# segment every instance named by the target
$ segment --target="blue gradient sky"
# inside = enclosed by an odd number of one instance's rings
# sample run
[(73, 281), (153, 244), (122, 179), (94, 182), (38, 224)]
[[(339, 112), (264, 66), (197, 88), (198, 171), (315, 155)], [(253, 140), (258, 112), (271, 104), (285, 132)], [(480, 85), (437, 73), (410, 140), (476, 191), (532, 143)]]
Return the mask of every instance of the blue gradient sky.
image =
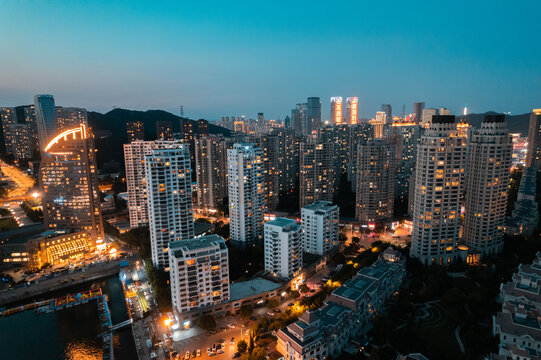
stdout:
[(244, 115), (254, 117), (261, 110), (267, 118), (284, 117), (294, 105), (310, 96), (320, 96), (323, 103), (323, 118), (329, 118), (329, 96), (360, 96), (360, 116), (372, 117), (382, 103), (391, 103), (396, 113), (404, 103), (408, 112), (413, 101), (425, 101), (428, 106), (445, 106), (458, 113), (466, 103), (472, 112), (491, 110), (523, 113), (541, 105), (541, 1), (363, 1), (351, 2), (313, 1), (247, 1), (230, 3), (226, 1), (62, 1), (0, 1), (0, 106), (31, 103), (35, 93), (53, 93), (59, 105), (75, 105), (102, 112), (110, 110), (114, 106), (135, 109), (164, 109), (178, 114), (180, 105), (184, 105), (185, 114), (193, 118), (217, 119), (223, 115)]

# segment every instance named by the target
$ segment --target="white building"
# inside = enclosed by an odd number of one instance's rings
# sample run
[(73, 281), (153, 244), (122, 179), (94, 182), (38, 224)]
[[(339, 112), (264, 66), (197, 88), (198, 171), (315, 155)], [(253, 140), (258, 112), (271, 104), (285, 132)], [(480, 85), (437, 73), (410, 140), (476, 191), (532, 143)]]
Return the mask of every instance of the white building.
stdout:
[(177, 148), (183, 145), (180, 141), (148, 141), (138, 140), (124, 145), (124, 152), (126, 179), (128, 198), (128, 205), (130, 221), (130, 227), (135, 228), (141, 226), (146, 226), (149, 224), (147, 190), (146, 183), (147, 177), (145, 163), (145, 156), (150, 155), (153, 149)]
[(195, 152), (196, 166), (197, 188), (197, 202), (198, 208), (205, 211), (212, 210), (216, 210), (218, 204), (223, 198), (227, 196), (227, 180), (226, 157), (226, 147), (224, 139), (218, 136), (203, 136), (195, 140)]
[(456, 258), (458, 246), (460, 219), (461, 199), (463, 192), (466, 151), (465, 138), (459, 136), (453, 115), (436, 115), (423, 136), (418, 147), (415, 177), (415, 194), (413, 218), (412, 244), (410, 254), (426, 264), (434, 263), (442, 265), (452, 263)]
[(466, 183), (465, 208), (463, 239), (467, 245), (484, 255), (499, 253), (503, 248), (503, 232), (506, 208), (513, 147), (511, 135), (507, 131), (505, 121), (505, 115), (487, 115), (479, 130), (474, 131), (469, 140)]
[(195, 309), (209, 307), (229, 301), (230, 296), (229, 283), (228, 251), (225, 241), (221, 236), (214, 234), (195, 239), (170, 242), (169, 247), (169, 261), (172, 307), (178, 315)]
[(164, 268), (169, 265), (167, 251), (169, 242), (190, 239), (194, 238), (194, 231), (190, 161), (189, 144), (179, 144), (177, 148), (163, 149), (153, 149), (151, 154), (145, 157), (149, 219), (151, 241), (152, 259), (154, 266)]
[(293, 277), (296, 272), (302, 268), (302, 228), (298, 226), (295, 220), (284, 218), (278, 218), (264, 224), (264, 256), (265, 270), (275, 276), (280, 277), (285, 279)]
[(253, 144), (247, 143), (236, 143), (227, 152), (228, 174), (229, 211), (230, 221), (230, 239), (235, 246), (244, 247), (257, 242), (261, 242), (263, 237), (263, 218), (265, 206), (264, 179), (263, 159), (262, 150)]
[(305, 206), (301, 209), (301, 213), (303, 233), (303, 247), (304, 251), (312, 254), (325, 255), (334, 246), (338, 244), (339, 224), (339, 207), (327, 201), (319, 201), (312, 204)]
[(422, 110), (422, 115), (420, 123), (421, 127), (428, 128), (432, 121), (433, 116), (438, 114), (438, 110), (434, 108), (426, 108)]

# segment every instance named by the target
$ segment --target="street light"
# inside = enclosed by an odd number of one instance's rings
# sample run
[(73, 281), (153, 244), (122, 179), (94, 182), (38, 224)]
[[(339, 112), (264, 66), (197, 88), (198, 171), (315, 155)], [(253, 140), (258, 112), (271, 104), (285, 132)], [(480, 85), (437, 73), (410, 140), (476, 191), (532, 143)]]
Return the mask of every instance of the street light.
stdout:
[(169, 359), (171, 359), (171, 343), (170, 334), (170, 330), (169, 326), (171, 325), (173, 319), (167, 318), (164, 321), (164, 323), (167, 329), (167, 339)]

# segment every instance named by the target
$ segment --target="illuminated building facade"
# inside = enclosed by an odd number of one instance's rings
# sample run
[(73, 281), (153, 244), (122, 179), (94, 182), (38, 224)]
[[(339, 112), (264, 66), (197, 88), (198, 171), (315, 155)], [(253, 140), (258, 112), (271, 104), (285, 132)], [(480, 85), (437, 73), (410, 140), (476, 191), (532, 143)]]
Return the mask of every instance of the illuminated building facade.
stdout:
[(357, 171), (358, 149), (358, 145), (367, 141), (373, 138), (373, 134), (374, 130), (372, 125), (367, 123), (358, 123), (360, 124), (349, 126), (348, 129), (349, 133), (348, 138), (348, 179), (351, 183), (351, 191), (356, 192), (356, 177)]
[(136, 122), (130, 122), (126, 123), (126, 127), (128, 142), (130, 143), (137, 140), (144, 140), (144, 125), (143, 123), (139, 121), (134, 121)]
[(280, 193), (280, 183), (282, 176), (282, 168), (280, 158), (280, 138), (272, 134), (253, 138), (253, 142), (262, 150), (263, 154), (264, 177), (265, 189), (265, 206), (267, 211), (273, 211), (277, 207)]
[(380, 111), (376, 113), (376, 117), (375, 119), (371, 119), (367, 122), (372, 125), (373, 129), (373, 134), (372, 138), (383, 138), (385, 134), (386, 124), (387, 121), (385, 112)]
[(2, 107), (0, 110), (0, 118), (2, 129), (3, 136), (4, 140), (4, 148), (7, 155), (12, 154), (13, 144), (11, 132), (11, 126), (16, 124), (17, 120), (16, 113), (14, 108), (6, 107)]
[(148, 201), (148, 209), (150, 230), (152, 261), (154, 266), (162, 269), (169, 265), (168, 255), (167, 251), (169, 242), (191, 239), (195, 236), (194, 229), (191, 178), (190, 153), (188, 144), (179, 144), (173, 148), (153, 148), (151, 154), (145, 156), (146, 182)]
[(237, 246), (242, 248), (256, 243), (260, 243), (263, 239), (263, 217), (265, 209), (265, 188), (263, 155), (263, 151), (252, 143), (235, 143), (232, 149), (227, 149), (228, 177), (229, 212), (230, 222), (230, 241)]
[(319, 143), (314, 139), (310, 139), (301, 143), (300, 154), (300, 208), (320, 200), (329, 201), (333, 200), (335, 184), (334, 157), (334, 144), (329, 142)]
[(227, 302), (230, 298), (229, 277), (228, 250), (225, 241), (221, 236), (214, 234), (198, 238), (181, 241), (176, 241), (169, 243), (169, 263), (172, 307), (181, 319), (183, 314), (201, 308), (207, 308)]
[(291, 191), (294, 189), (298, 175), (298, 150), (296, 147), (296, 139), (294, 130), (289, 128), (276, 128), (271, 130), (271, 135), (278, 137), (278, 155), (277, 157), (279, 170), (279, 193)]
[(328, 201), (319, 201), (301, 208), (301, 214), (303, 233), (303, 250), (308, 253), (320, 255), (324, 255), (328, 253), (331, 248), (338, 245), (339, 229), (339, 207)]
[(350, 125), (356, 125), (358, 122), (358, 97), (348, 97), (346, 100), (346, 120), (349, 124)]
[(209, 125), (207, 120), (203, 119), (199, 119), (198, 121), (197, 119), (197, 134), (198, 136), (202, 136), (209, 135)]
[(526, 161), (526, 166), (536, 168), (537, 170), (541, 170), (541, 108), (539, 109), (533, 109), (530, 119), (529, 127), (528, 140), (528, 149)]
[(91, 237), (99, 242), (103, 242), (103, 226), (98, 185), (97, 170), (93, 137), (87, 130), (85, 126), (81, 124), (78, 128), (67, 130), (53, 138), (44, 148), (39, 173), (39, 177), (42, 194), (43, 213), (46, 227), (51, 230), (62, 229), (68, 229), (87, 232)]
[(83, 108), (71, 107), (62, 107), (56, 106), (57, 122), (57, 132), (61, 132), (67, 130), (77, 127), (82, 124), (88, 127), (87, 115), (87, 111)]
[(199, 208), (203, 210), (216, 210), (218, 205), (227, 195), (227, 187), (226, 144), (223, 138), (219, 136), (200, 136), (195, 142), (196, 175), (197, 181), (197, 203)]
[(168, 141), (173, 140), (173, 125), (171, 121), (157, 121), (156, 124), (156, 138), (162, 140), (166, 140)]
[(130, 221), (130, 227), (133, 228), (149, 225), (148, 210), (147, 185), (147, 172), (145, 164), (145, 157), (151, 154), (153, 149), (158, 149), (177, 148), (183, 145), (181, 141), (162, 141), (164, 140), (148, 141), (136, 140), (128, 144), (124, 144), (124, 151), (125, 169), (128, 198), (128, 206)]
[(423, 136), (418, 147), (415, 175), (415, 194), (413, 216), (412, 244), (410, 254), (425, 264), (435, 263), (446, 266), (456, 260), (458, 245), (460, 220), (461, 198), (463, 193), (466, 152), (466, 142), (464, 138), (459, 136), (456, 125), (454, 115), (436, 115)]
[(29, 257), (29, 269), (39, 269), (46, 264), (55, 265), (81, 257), (96, 250), (96, 240), (91, 237), (87, 232), (73, 232), (65, 230), (48, 230), (37, 237), (28, 241), (26, 244)]
[(507, 130), (505, 122), (505, 115), (486, 115), (480, 129), (474, 131), (469, 140), (467, 166), (464, 226), (462, 237), (466, 244), (484, 256), (501, 252), (503, 248), (503, 228), (507, 203), (509, 181), (512, 158), (512, 140)]
[(39, 142), (41, 150), (58, 134), (57, 123), (57, 115), (54, 98), (52, 95), (36, 95), (34, 98), (34, 103), (36, 115), (36, 122), (38, 133)]
[(386, 114), (386, 119), (388, 119), (390, 123), (391, 119), (393, 119), (392, 112), (392, 106), (389, 104), (382, 104), (381, 107), (381, 111), (385, 112)]
[(293, 277), (302, 267), (302, 228), (298, 226), (296, 220), (284, 218), (278, 218), (264, 224), (264, 259), (265, 271), (279, 278), (288, 279)]
[(19, 123), (15, 124), (10, 124), (10, 132), (12, 144), (12, 153), (16, 161), (26, 160), (32, 158), (32, 151), (31, 140), (29, 136), (29, 130), (28, 125)]
[(339, 182), (341, 174), (346, 174), (348, 171), (349, 162), (350, 144), (349, 140), (350, 138), (350, 127), (346, 124), (337, 125), (325, 126), (319, 129), (318, 134), (318, 141), (321, 143), (330, 143), (334, 144), (334, 153), (332, 154), (336, 179), (336, 185)]
[(395, 146), (381, 139), (374, 139), (359, 145), (358, 153), (357, 170), (356, 209), (356, 217), (361, 224), (365, 224), (369, 222), (380, 222), (392, 218), (394, 202), (395, 170)]
[(342, 104), (342, 97), (331, 97), (331, 115), (330, 120), (336, 125), (341, 124), (343, 121)]

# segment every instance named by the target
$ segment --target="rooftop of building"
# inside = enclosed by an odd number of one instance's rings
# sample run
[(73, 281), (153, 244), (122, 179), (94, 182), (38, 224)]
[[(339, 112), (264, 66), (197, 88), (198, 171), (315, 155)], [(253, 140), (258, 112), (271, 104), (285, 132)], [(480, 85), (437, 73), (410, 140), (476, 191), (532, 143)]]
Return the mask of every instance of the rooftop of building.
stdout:
[[(265, 225), (269, 225), (276, 226), (283, 228), (291, 228), (296, 227), (297, 223), (296, 220), (292, 219), (284, 218), (280, 217), (273, 220), (269, 221), (265, 223)], [(288, 229), (283, 229), (286, 230), (290, 230)]]
[(189, 251), (205, 248), (218, 245), (220, 248), (225, 249), (226, 247), (224, 238), (216, 234), (212, 234), (198, 238), (187, 240), (174, 241), (169, 243), (169, 247), (170, 251), (180, 250)]
[(322, 211), (326, 211), (332, 209), (337, 208), (337, 205), (333, 204), (332, 202), (326, 201), (317, 201), (309, 205), (304, 206), (303, 209), (306, 209), (316, 211), (320, 210)]
[(376, 281), (362, 276), (358, 276), (348, 281), (333, 291), (332, 294), (338, 296), (354, 301), (358, 300), (369, 290), (376, 287)]
[(270, 291), (276, 289), (282, 285), (281, 283), (277, 283), (266, 279), (260, 278), (256, 278), (254, 279), (230, 284), (230, 300), (233, 301), (239, 300), (250, 297)]

